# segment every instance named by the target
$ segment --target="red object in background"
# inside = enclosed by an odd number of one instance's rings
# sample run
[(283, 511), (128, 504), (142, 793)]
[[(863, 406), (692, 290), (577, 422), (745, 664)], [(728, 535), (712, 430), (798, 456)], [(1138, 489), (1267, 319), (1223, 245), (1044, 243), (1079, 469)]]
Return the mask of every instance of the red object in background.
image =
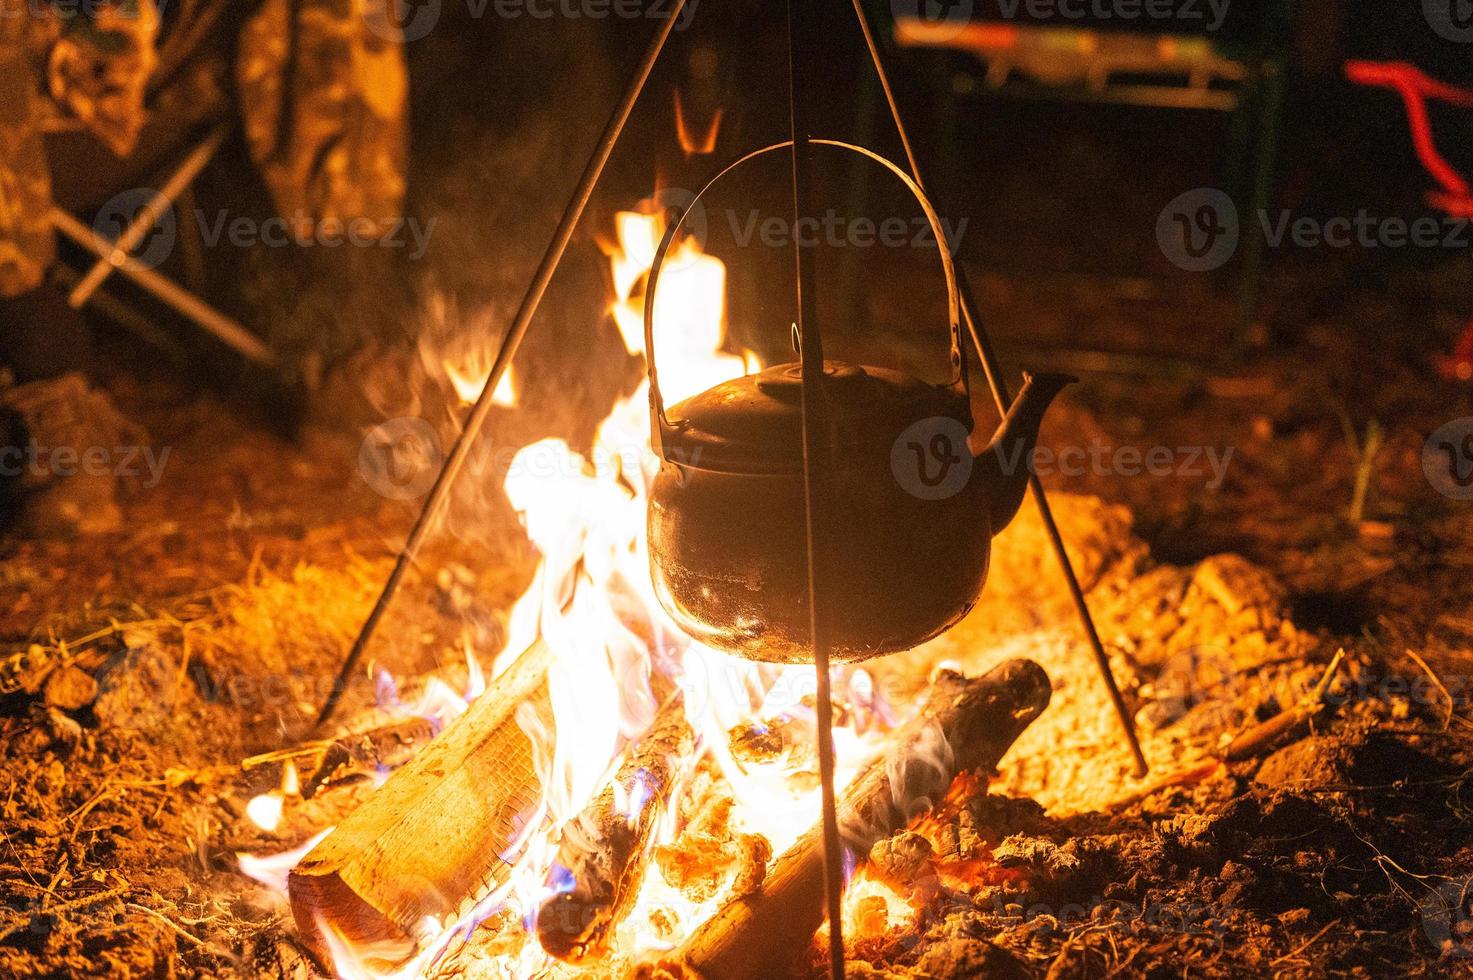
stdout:
[[(1437, 81), (1414, 66), (1404, 62), (1387, 62), (1351, 61), (1346, 64), (1346, 75), (1354, 83), (1392, 88), (1401, 96), (1407, 111), (1415, 150), (1421, 163), (1441, 186), (1442, 190), (1429, 192), (1427, 196), (1429, 203), (1455, 217), (1473, 218), (1473, 194), (1468, 183), (1436, 149), (1426, 104), (1429, 98), (1459, 107), (1473, 109), (1473, 92)], [(1438, 370), (1447, 377), (1464, 381), (1473, 380), (1473, 321), (1470, 322), (1449, 357), (1438, 357)]]

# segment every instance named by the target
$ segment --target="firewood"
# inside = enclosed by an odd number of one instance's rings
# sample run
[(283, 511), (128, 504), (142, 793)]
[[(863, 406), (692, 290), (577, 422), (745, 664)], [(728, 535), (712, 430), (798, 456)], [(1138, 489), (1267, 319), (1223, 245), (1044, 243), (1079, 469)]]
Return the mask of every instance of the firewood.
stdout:
[[(895, 737), (896, 750), (872, 765), (842, 795), (839, 809), (841, 832), (857, 862), (864, 862), (874, 844), (907, 825), (912, 817), (943, 797), (956, 774), (969, 770), (990, 771), (1027, 726), (1047, 707), (1052, 685), (1041, 668), (1028, 660), (1013, 660), (974, 680), (946, 671), (936, 678), (921, 716), (906, 725)], [(823, 846), (820, 830), (814, 827), (779, 859), (760, 891), (725, 905), (680, 948), (675, 959), (678, 970), (710, 980), (728, 980), (781, 975), (782, 968), (807, 946), (824, 918)]]
[(288, 875), (291, 907), (300, 933), (323, 960), (328, 961), (327, 930), (389, 962), (412, 955), (428, 918), (447, 925), (462, 916), (478, 898), (503, 881), (510, 869), (502, 857), (516, 835), (519, 820), (534, 809), (543, 792), (533, 761), (533, 744), (518, 723), (518, 713), (535, 712), (544, 728), (553, 726), (546, 679), (551, 653), (540, 641), (525, 651), (466, 711), (320, 843)]
[(607, 952), (612, 931), (629, 911), (643, 881), (654, 833), (668, 809), (682, 763), (694, 751), (694, 735), (686, 719), (682, 699), (669, 698), (649, 730), (626, 756), (613, 781), (563, 830), (561, 845), (547, 884), (555, 893), (539, 908), (536, 929), (540, 943), (549, 954), (567, 962), (581, 963)]

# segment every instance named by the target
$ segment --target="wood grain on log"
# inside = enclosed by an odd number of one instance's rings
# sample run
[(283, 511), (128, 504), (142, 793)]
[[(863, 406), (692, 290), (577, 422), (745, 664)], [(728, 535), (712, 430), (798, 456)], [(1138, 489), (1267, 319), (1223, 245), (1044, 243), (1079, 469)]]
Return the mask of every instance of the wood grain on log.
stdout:
[(319, 956), (328, 961), (327, 928), (354, 946), (391, 962), (413, 953), (427, 918), (449, 925), (511, 870), (501, 857), (515, 838), (519, 819), (534, 809), (543, 792), (533, 764), (533, 744), (518, 723), (518, 712), (535, 712), (545, 728), (553, 727), (546, 679), (551, 652), (540, 642), (527, 649), (467, 710), (304, 858), (288, 875), (291, 907), (300, 933)]
[(629, 911), (644, 879), (655, 831), (668, 809), (683, 763), (694, 751), (694, 735), (686, 719), (682, 698), (667, 699), (651, 728), (627, 754), (613, 781), (563, 830), (562, 841), (547, 885), (555, 892), (538, 910), (536, 932), (545, 951), (566, 962), (581, 963), (606, 953), (612, 931)]
[[(1029, 724), (1047, 707), (1052, 690), (1044, 670), (1030, 661), (1013, 660), (974, 680), (946, 671), (935, 680), (923, 713), (894, 736), (894, 749), (858, 777), (840, 797), (840, 829), (857, 861), (864, 862), (873, 844), (907, 825), (912, 817), (943, 797), (955, 775), (966, 770), (990, 771)], [(709, 980), (729, 980), (782, 975), (782, 969), (807, 946), (824, 918), (823, 848), (820, 832), (815, 827), (779, 858), (759, 892), (726, 904), (681, 947), (677, 957), (681, 969)]]

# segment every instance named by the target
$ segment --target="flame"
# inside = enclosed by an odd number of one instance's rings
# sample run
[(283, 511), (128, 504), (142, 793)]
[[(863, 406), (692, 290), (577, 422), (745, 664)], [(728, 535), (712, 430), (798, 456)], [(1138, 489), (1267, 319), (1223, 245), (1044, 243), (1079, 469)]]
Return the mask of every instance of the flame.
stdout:
[(915, 916), (916, 909), (910, 899), (897, 893), (890, 886), (867, 874), (861, 873), (852, 880), (844, 895), (844, 931), (846, 938), (873, 939), (909, 925)]
[(331, 833), (334, 827), (328, 827), (294, 849), (268, 856), (258, 856), (241, 852), (236, 855), (239, 867), (242, 873), (282, 895), (286, 894), (288, 872), (319, 843)]
[(281, 786), (281, 790), (284, 796), (291, 797), (300, 795), (300, 778), (295, 762), (289, 758), (284, 765)]
[[(499, 341), (494, 331), (493, 312), (489, 307), (465, 313), (451, 295), (442, 291), (431, 292), (421, 319), (419, 346), (420, 362), (428, 378), (442, 379), (456, 395), (463, 408), (478, 400), (492, 372)], [(493, 393), (493, 404), (504, 407), (516, 407), (519, 403), (519, 386), (513, 365), (508, 365)]]
[[(546, 974), (553, 965), (530, 931), (542, 901), (571, 885), (554, 865), (562, 832), (611, 779), (628, 751), (651, 724), (664, 691), (677, 690), (700, 747), (730, 783), (733, 833), (763, 835), (779, 854), (819, 820), (817, 780), (788, 758), (757, 764), (733, 758), (729, 733), (740, 724), (781, 724), (811, 742), (815, 680), (811, 667), (759, 665), (709, 649), (685, 636), (664, 614), (654, 594), (645, 534), (649, 489), (661, 463), (650, 450), (648, 387), (643, 384), (605, 417), (586, 456), (553, 438), (524, 447), (511, 463), (503, 486), (541, 560), (530, 586), (510, 610), (504, 646), (493, 661), (493, 677), (540, 637), (550, 651), (551, 725), (527, 705), (515, 717), (530, 739), (544, 795), (523, 819), (521, 835), (503, 852), (511, 877), (458, 922), (426, 922), (419, 949), (407, 963), (328, 934), (336, 974), (345, 977), (417, 977), (488, 919), (523, 923), (526, 930), (514, 952), (500, 954), (490, 976), (520, 977)], [(754, 355), (725, 350), (725, 265), (689, 238), (678, 241), (662, 274), (654, 316), (663, 394), (669, 404), (758, 368)], [(616, 216), (614, 243), (608, 247), (614, 286), (612, 316), (630, 353), (644, 355), (643, 312), (645, 282), (665, 229), (663, 214), (652, 205)], [(717, 910), (722, 898), (693, 903), (651, 868), (632, 910), (613, 937), (618, 956), (667, 948)], [(898, 721), (865, 671), (839, 667), (833, 678), (846, 703), (846, 726), (835, 730), (841, 787), (876, 753), (881, 735)], [(463, 399), (473, 398), (488, 375), (483, 361), (443, 353), (444, 369)], [(467, 701), (432, 683), (412, 710), (441, 720), (463, 709)], [(632, 820), (649, 802), (650, 786), (637, 778), (614, 789), (620, 812)], [(469, 639), (465, 641), (473, 698), (484, 686)], [(666, 812), (656, 843), (670, 843), (679, 829), (674, 812)], [(403, 711), (390, 677), (382, 675), (380, 700)], [(674, 782), (681, 787), (699, 759), (680, 760)], [(241, 868), (265, 881), (259, 858)], [(664, 928), (651, 923), (657, 910)]]
[(724, 115), (724, 108), (717, 108), (713, 113), (704, 133), (696, 134), (688, 121), (680, 90), (676, 88), (674, 92), (674, 108), (678, 142), (686, 156), (709, 155), (715, 151), (716, 145)]
[[(725, 353), (726, 267), (718, 258), (704, 253), (695, 238), (685, 237), (674, 243), (659, 276), (654, 313), (654, 337), (659, 360), (661, 392), (669, 405), (735, 377), (750, 373), (758, 364), (749, 352)], [(610, 251), (615, 297), (611, 312), (629, 354), (646, 357), (644, 322), (647, 279), (666, 229), (663, 211), (619, 212), (615, 222), (616, 244)]]
[(273, 833), (278, 829), (284, 814), (284, 795), (278, 790), (273, 790), (267, 793), (255, 796), (247, 803), (246, 812), (249, 819), (260, 829)]
[[(471, 364), (461, 365), (448, 360), (444, 362), (445, 373), (463, 405), (473, 404), (480, 396), (490, 376), (492, 367), (490, 363), (477, 364), (473, 358)], [(504, 407), (515, 407), (520, 403), (513, 367), (508, 365), (492, 395), (493, 404)]]
[(252, 798), (246, 805), (246, 815), (257, 827), (270, 833), (275, 833), (279, 827), (284, 816), (286, 799), (300, 795), (300, 783), (297, 769), (293, 760), (287, 759), (283, 767), (280, 787)]

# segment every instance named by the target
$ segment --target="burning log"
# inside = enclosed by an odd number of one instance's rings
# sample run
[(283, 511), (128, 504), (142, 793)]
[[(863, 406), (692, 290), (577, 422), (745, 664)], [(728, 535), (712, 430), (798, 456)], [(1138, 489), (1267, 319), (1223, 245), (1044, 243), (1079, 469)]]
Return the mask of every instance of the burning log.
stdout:
[(611, 932), (629, 911), (643, 880), (655, 831), (667, 810), (679, 777), (680, 763), (692, 755), (695, 738), (686, 719), (681, 698), (668, 699), (651, 728), (626, 757), (612, 783), (567, 827), (548, 884), (556, 893), (541, 905), (537, 918), (537, 936), (547, 953), (567, 962), (581, 963), (607, 952)]
[[(839, 809), (841, 832), (857, 861), (864, 862), (873, 845), (906, 825), (914, 815), (942, 797), (958, 772), (991, 769), (1050, 701), (1051, 685), (1043, 669), (1028, 660), (1013, 660), (974, 680), (946, 671), (936, 679), (922, 715), (896, 734), (897, 752), (877, 762), (843, 793)], [(677, 953), (680, 971), (710, 980), (727, 980), (776, 975), (808, 943), (824, 918), (823, 844), (820, 829), (814, 828), (778, 859), (761, 890), (727, 904), (693, 935)]]
[(518, 724), (518, 712), (534, 711), (545, 726), (552, 723), (547, 681), (551, 653), (540, 641), (525, 651), (461, 717), (398, 771), (367, 801), (292, 869), (288, 881), (292, 909), (299, 931), (326, 962), (330, 932), (359, 948), (370, 949), (392, 960), (412, 954), (427, 918), (446, 924), (460, 917), (479, 896), (501, 882), (509, 867), (501, 857), (516, 836), (519, 819), (534, 808), (542, 792), (533, 762), (533, 743)]

